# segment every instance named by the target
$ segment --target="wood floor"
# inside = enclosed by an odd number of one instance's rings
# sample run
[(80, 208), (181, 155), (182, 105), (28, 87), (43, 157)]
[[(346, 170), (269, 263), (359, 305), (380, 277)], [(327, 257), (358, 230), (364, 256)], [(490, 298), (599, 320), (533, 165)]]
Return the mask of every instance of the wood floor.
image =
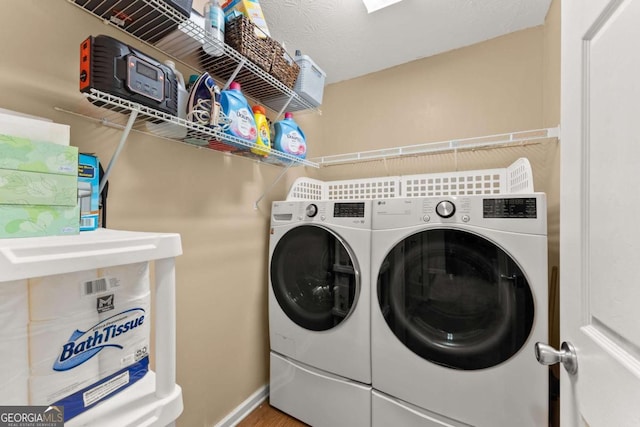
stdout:
[(269, 405), (267, 401), (266, 401), (261, 404), (238, 424), (237, 427), (305, 427), (307, 425)]

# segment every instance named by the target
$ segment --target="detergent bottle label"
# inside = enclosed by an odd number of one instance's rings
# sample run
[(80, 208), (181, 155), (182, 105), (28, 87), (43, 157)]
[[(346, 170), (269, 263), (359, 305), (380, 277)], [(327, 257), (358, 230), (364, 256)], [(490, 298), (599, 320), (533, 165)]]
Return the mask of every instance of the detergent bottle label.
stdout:
[(229, 115), (231, 120), (230, 130), (236, 135), (241, 138), (255, 141), (257, 134), (253, 118), (253, 114), (246, 108), (240, 108), (234, 111), (231, 111)]
[(292, 130), (284, 135), (284, 142), (283, 146), (284, 150), (291, 154), (298, 155), (304, 155), (306, 152), (306, 145), (304, 139), (300, 133), (296, 130)]
[(259, 140), (266, 146), (270, 145), (269, 144), (270, 135), (269, 130), (267, 125), (263, 122), (259, 127)]
[(268, 124), (266, 118), (262, 112), (259, 111), (254, 115), (257, 129), (257, 138), (255, 142), (256, 146), (250, 150), (255, 154), (263, 156), (267, 156), (270, 152), (271, 148), (270, 139), (270, 132)]

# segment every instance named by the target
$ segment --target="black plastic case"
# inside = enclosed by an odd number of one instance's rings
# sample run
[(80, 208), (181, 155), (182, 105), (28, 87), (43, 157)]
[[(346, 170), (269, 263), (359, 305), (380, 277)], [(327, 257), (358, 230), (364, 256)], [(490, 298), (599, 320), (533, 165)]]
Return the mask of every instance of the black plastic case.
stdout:
[[(88, 38), (80, 45), (80, 92), (88, 92), (93, 88), (109, 94), (153, 108), (172, 115), (177, 115), (177, 109), (178, 85), (176, 77), (172, 69), (153, 58), (111, 37), (103, 35)], [(139, 61), (146, 65), (152, 66), (154, 70), (158, 71), (158, 87), (163, 89), (155, 95), (156, 99), (130, 89), (130, 85), (137, 83), (128, 81), (128, 60), (133, 57), (132, 61)], [(102, 106), (100, 102), (93, 102), (97, 105)]]

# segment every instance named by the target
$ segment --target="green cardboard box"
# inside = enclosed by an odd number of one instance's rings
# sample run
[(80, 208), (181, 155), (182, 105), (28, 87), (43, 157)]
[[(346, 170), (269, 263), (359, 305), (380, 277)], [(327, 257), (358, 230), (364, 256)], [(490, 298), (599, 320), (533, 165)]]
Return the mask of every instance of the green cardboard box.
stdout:
[(73, 235), (79, 233), (79, 205), (73, 206), (43, 206), (21, 205), (0, 205), (0, 238), (36, 237), (58, 235)]
[(78, 188), (77, 177), (70, 175), (59, 175), (48, 173), (29, 172), (17, 170), (0, 169), (0, 205), (33, 205), (40, 206), (44, 205), (57, 206), (75, 206), (77, 203)]
[(78, 148), (69, 146), (0, 134), (0, 238), (31, 237), (79, 234), (79, 214), (77, 173), (78, 169)]
[(0, 169), (16, 170), (74, 176), (77, 174), (78, 162), (78, 147), (68, 146), (47, 142), (36, 141), (24, 138), (0, 134)]

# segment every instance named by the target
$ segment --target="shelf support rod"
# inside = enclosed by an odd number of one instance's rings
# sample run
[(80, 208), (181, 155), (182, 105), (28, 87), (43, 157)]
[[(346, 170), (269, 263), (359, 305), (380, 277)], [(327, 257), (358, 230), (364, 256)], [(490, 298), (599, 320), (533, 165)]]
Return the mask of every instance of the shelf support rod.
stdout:
[(286, 109), (289, 105), (296, 93), (292, 92), (287, 101), (280, 110), (276, 116), (276, 117), (274, 120), (274, 122), (278, 120), (282, 115)]
[(232, 82), (233, 82), (242, 68), (245, 64), (247, 60), (247, 59), (243, 57), (234, 71), (225, 84), (222, 90), (227, 90)]
[(278, 176), (256, 201), (254, 204), (254, 209), (258, 210), (258, 205), (261, 200), (271, 191), (276, 184), (286, 173), (293, 164), (293, 162), (291, 162), (286, 165)]
[(124, 129), (119, 143), (114, 153), (111, 158), (103, 176), (100, 181), (99, 190), (99, 194), (101, 194), (111, 172), (112, 168), (120, 154), (136, 119), (138, 114), (138, 110), (132, 110), (127, 123)]

